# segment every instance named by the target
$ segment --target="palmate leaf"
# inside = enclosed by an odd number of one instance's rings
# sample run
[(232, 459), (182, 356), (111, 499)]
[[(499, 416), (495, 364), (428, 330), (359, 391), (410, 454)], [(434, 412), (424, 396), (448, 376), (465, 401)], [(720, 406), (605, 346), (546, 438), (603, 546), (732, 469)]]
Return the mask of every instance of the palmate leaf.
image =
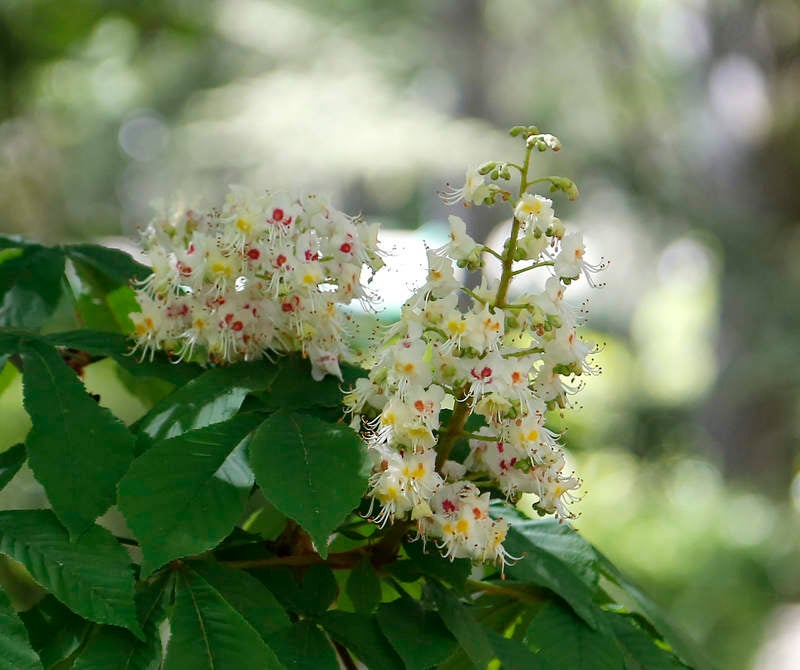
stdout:
[(364, 557), (353, 569), (348, 577), (346, 585), (346, 591), (357, 612), (370, 613), (379, 603), (381, 599), (381, 586), (380, 579), (368, 558)]
[(134, 425), (135, 429), (154, 440), (174, 437), (188, 431), (201, 428), (230, 419), (238, 412), (247, 394), (265, 387), (277, 372), (273, 365), (259, 361), (209, 369), (162, 400)]
[(598, 586), (599, 572), (599, 558), (593, 547), (566, 524), (560, 524), (551, 519), (543, 520), (529, 519), (507, 505), (494, 503), (491, 510), (492, 516), (505, 518), (511, 525), (504, 545), (509, 554), (526, 558), (506, 568), (506, 574), (515, 580), (524, 581), (549, 588), (560, 596), (592, 627), (600, 628), (605, 626), (594, 600), (601, 594)]
[(330, 424), (311, 416), (278, 411), (263, 422), (255, 432), (249, 444), (250, 461), (258, 483), (267, 499), (282, 512), (296, 521), (308, 532), (321, 556), (327, 556), (327, 538), (358, 504), (367, 487), (365, 454), (360, 437), (345, 424)]
[(598, 552), (600, 563), (600, 568), (604, 576), (623, 589), (639, 609), (658, 630), (665, 640), (679, 656), (693, 667), (699, 670), (705, 670), (712, 667), (711, 663), (705, 658), (705, 654), (696, 648), (695, 644), (691, 642), (685, 634), (678, 630), (667, 620), (666, 616), (657, 605), (636, 586), (606, 557)]
[(312, 621), (300, 621), (271, 635), (268, 640), (271, 647), (287, 668), (291, 668), (295, 670), (340, 670), (340, 666), (332, 646), (322, 631)]
[(31, 418), (32, 428), (26, 440), (29, 464), (35, 475), (45, 488), (55, 513), (73, 537), (85, 531), (116, 500), (116, 485), (133, 459), (134, 438), (120, 421), (88, 395), (80, 381), (52, 347), (42, 341), (26, 341), (23, 347), (24, 364), (24, 406)]
[(617, 614), (608, 612), (606, 617), (622, 648), (625, 656), (627, 670), (688, 670), (688, 666), (679, 661), (673, 654), (658, 646), (653, 638), (633, 615)]
[(258, 423), (259, 418), (244, 414), (229, 420), (158, 442), (134, 462), (119, 484), (119, 507), (140, 544), (144, 558), (142, 570), (145, 575), (172, 559), (200, 553), (216, 546), (231, 530), (239, 519), (253, 482), (253, 476), (244, 459), (243, 450), (235, 448)]
[(397, 653), (402, 659), (408, 670), (425, 670), (445, 660), (457, 649), (457, 642), (444, 625), (438, 613), (424, 609), (417, 603), (409, 599), (402, 599), (380, 605), (376, 616), (381, 630)]
[(136, 604), (138, 616), (143, 628), (145, 640), (139, 640), (129, 632), (115, 627), (105, 626), (91, 638), (86, 647), (74, 663), (72, 670), (158, 670), (162, 657), (162, 644), (158, 626), (166, 617), (163, 600), (169, 584), (169, 577), (162, 576), (136, 594)]
[[(557, 601), (551, 601), (540, 607), (530, 622), (525, 639), (528, 645), (557, 668), (579, 668), (583, 670), (625, 670), (625, 662), (617, 641), (613, 637), (593, 629), (582, 619), (575, 615), (569, 607)], [(598, 610), (598, 616), (605, 615), (602, 611)]]
[(76, 651), (94, 624), (76, 614), (50, 594), (30, 609), (19, 614), (26, 627), (33, 647), (39, 656), (45, 669), (55, 668)]
[(62, 279), (64, 271), (65, 260), (63, 252), (58, 249), (51, 249), (37, 245), (26, 245), (19, 254), (0, 262), (0, 327), (39, 328), (54, 312), (62, 295)]
[(483, 670), (491, 661), (495, 655), (486, 631), (475, 619), (467, 607), (463, 605), (454, 594), (442, 586), (433, 581), (428, 581), (429, 589), (443, 622), (459, 643), (469, 661), (476, 670)]
[(256, 578), (244, 571), (227, 567), (215, 561), (196, 561), (191, 563), (192, 570), (212, 586), (232, 607), (238, 611), (265, 640), (273, 633), (290, 625), (289, 617), (274, 595)]
[(308, 618), (316, 619), (326, 612), (338, 595), (338, 586), (333, 572), (329, 566), (321, 565), (310, 565), (302, 574), (297, 574), (286, 566), (278, 566), (258, 571), (257, 577), (261, 580), (287, 610), (294, 612)]
[(109, 357), (132, 374), (140, 376), (158, 377), (179, 386), (197, 377), (202, 371), (201, 367), (195, 364), (185, 362), (179, 365), (174, 364), (162, 352), (156, 352), (151, 360), (149, 356), (143, 360), (130, 354), (134, 343), (121, 333), (85, 329), (49, 334), (43, 338), (52, 345), (75, 348), (95, 356)]
[(0, 512), (0, 552), (23, 564), (35, 580), (71, 609), (91, 621), (125, 627), (141, 638), (142, 632), (136, 617), (133, 574), (127, 553), (107, 530), (95, 525), (72, 541), (51, 510), (15, 510)]
[(404, 670), (405, 666), (403, 662), (382, 632), (378, 624), (376, 617), (372, 616), (336, 611), (328, 611), (318, 620), (333, 639), (348, 649), (369, 668), (380, 668), (380, 670)]
[(5, 593), (0, 589), (0, 670), (43, 670), (43, 666), (39, 657), (32, 647), (25, 626), (12, 607)]
[(18, 472), (27, 457), (25, 448), (23, 444), (17, 444), (0, 453), (0, 491), (4, 488)]
[(239, 670), (281, 670), (285, 667), (257, 631), (225, 596), (192, 568), (188, 563), (175, 572), (176, 586), (176, 597), (174, 611), (171, 617), (171, 633), (163, 670), (220, 670), (229, 668)]
[(133, 279), (144, 280), (152, 273), (152, 269), (136, 261), (128, 254), (120, 250), (91, 244), (74, 244), (62, 246), (63, 250), (71, 260), (87, 265), (106, 280), (108, 289), (122, 285), (128, 285)]

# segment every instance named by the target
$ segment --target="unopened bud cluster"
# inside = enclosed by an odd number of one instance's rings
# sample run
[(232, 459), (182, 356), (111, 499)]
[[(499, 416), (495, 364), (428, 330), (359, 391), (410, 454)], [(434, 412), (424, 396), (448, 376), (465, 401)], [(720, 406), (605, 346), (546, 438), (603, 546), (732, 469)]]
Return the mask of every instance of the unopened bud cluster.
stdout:
[[(490, 488), (514, 500), (524, 493), (536, 495), (539, 513), (554, 513), (561, 519), (574, 516), (568, 507), (581, 481), (567, 471), (558, 436), (544, 425), (546, 411), (566, 404), (566, 395), (577, 389), (568, 380), (593, 371), (586, 359), (593, 349), (578, 337), (579, 313), (563, 299), (568, 284), (601, 268), (586, 263), (581, 233), (569, 233), (554, 213), (552, 200), (528, 191), (531, 185), (543, 181), (573, 197), (578, 193), (571, 181), (557, 176), (528, 181), (531, 153), (541, 148), (561, 149), (556, 137), (539, 134), (538, 129), (524, 129), (525, 164), (492, 162), (468, 173), (463, 188), (445, 193), (446, 202), (464, 201), (466, 205), (506, 202), (513, 210), (510, 233), (501, 252), (474, 242), (460, 217), (450, 216), (450, 242), (440, 249), (428, 251), (428, 279), (403, 306), (400, 322), (392, 327), (384, 341), (377, 366), (346, 397), (346, 404), (367, 437), (374, 465), (370, 486), (374, 519), (379, 524), (401, 520), (415, 521), (420, 536), (433, 540), (447, 557), (506, 563), (509, 558), (502, 544), (508, 530), (506, 521), (489, 516)], [(490, 255), (503, 266), (500, 280), (492, 283), (484, 276), (479, 287), (469, 291), (456, 276), (456, 266), (478, 269)], [(542, 292), (511, 292), (512, 279), (532, 271), (548, 274)], [(504, 186), (486, 179), (509, 181), (511, 169), (518, 172), (522, 181), (516, 198)], [(468, 455), (452, 461), (454, 445), (468, 443)]]
[(240, 188), (229, 193), (221, 209), (187, 209), (154, 220), (143, 233), (143, 243), (154, 271), (139, 287), (136, 295), (142, 311), (131, 314), (138, 349), (146, 354), (162, 348), (178, 357), (223, 362), (257, 359), (272, 352), (300, 351), (311, 360), (314, 377), (319, 380), (326, 374), (340, 375), (339, 362), (350, 355), (346, 340), (346, 318), (339, 306), (369, 298), (361, 279), (364, 268), (376, 271), (383, 265), (377, 246), (378, 224), (369, 225), (335, 210), (322, 196), (310, 195), (299, 198), (280, 194), (256, 194)]

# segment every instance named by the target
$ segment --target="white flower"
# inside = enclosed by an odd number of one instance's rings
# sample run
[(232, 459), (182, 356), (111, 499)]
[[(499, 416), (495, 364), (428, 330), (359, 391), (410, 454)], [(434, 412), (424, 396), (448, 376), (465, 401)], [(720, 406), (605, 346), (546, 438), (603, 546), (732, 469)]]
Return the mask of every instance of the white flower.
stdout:
[(541, 233), (545, 233), (552, 223), (554, 213), (551, 200), (537, 194), (524, 193), (518, 202), (515, 208), (514, 213), (515, 218), (530, 228), (537, 230)]
[(443, 194), (443, 199), (446, 204), (451, 205), (463, 200), (467, 204), (482, 204), (485, 199), (491, 194), (490, 186), (485, 184), (485, 180), (483, 176), (478, 173), (476, 169), (471, 169), (466, 172), (464, 186), (460, 189), (451, 189)]

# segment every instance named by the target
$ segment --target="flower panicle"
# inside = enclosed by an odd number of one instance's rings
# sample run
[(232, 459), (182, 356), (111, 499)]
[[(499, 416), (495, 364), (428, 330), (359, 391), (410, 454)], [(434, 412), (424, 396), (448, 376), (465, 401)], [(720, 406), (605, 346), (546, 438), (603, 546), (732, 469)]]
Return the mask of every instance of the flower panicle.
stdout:
[(328, 374), (341, 377), (340, 362), (354, 357), (348, 346), (348, 317), (341, 308), (355, 300), (370, 304), (373, 297), (362, 282), (362, 275), (378, 271), (384, 265), (377, 238), (377, 226), (335, 210), (326, 199), (316, 195), (257, 194), (241, 187), (232, 187), (221, 207), (204, 210), (182, 208), (170, 214), (160, 213), (141, 235), (152, 264), (153, 274), (135, 287), (140, 310), (129, 315), (134, 325), (135, 350), (151, 358), (156, 350), (165, 350), (174, 358), (226, 363), (268, 357), (273, 353), (299, 351), (310, 359), (316, 380)]
[[(344, 399), (354, 418), (364, 416), (371, 431), (367, 442), (374, 464), (369, 495), (379, 509), (375, 521), (413, 520), (423, 540), (431, 539), (445, 557), (504, 564), (514, 560), (503, 547), (509, 524), (489, 515), (490, 494), (474, 482), (488, 482), (512, 501), (528, 493), (540, 514), (553, 514), (562, 521), (576, 517), (570, 506), (577, 501), (581, 480), (568, 471), (560, 436), (545, 426), (547, 412), (568, 405), (568, 395), (578, 390), (577, 379), (596, 370), (587, 359), (596, 349), (579, 337), (580, 315), (563, 297), (569, 286), (584, 276), (593, 287), (593, 275), (605, 266), (588, 263), (582, 233), (569, 231), (555, 214), (553, 200), (528, 189), (543, 180), (528, 180), (527, 172), (532, 151), (561, 150), (560, 140), (533, 127), (520, 127), (526, 149), (525, 164), (489, 163), (467, 172), (464, 186), (444, 193), (447, 204), (490, 205), (506, 202), (512, 208), (512, 231), (501, 254), (473, 240), (462, 218), (450, 216), (450, 239), (445, 246), (429, 251), (427, 279), (402, 306), (401, 317), (380, 346), (377, 365)], [(500, 260), (503, 270), (499, 283), (484, 275), (477, 289), (465, 287), (458, 268), (483, 269), (487, 255)], [(521, 172), (520, 194), (515, 200), (488, 179), (508, 179), (511, 165)], [(543, 290), (515, 290), (511, 281), (521, 284), (531, 270), (544, 275)], [(468, 453), (457, 462), (448, 458), (456, 439), (467, 439)], [(571, 180), (558, 178), (568, 196), (578, 192)], [(455, 408), (450, 417), (442, 412), (446, 406)], [(453, 426), (457, 414), (462, 422)]]

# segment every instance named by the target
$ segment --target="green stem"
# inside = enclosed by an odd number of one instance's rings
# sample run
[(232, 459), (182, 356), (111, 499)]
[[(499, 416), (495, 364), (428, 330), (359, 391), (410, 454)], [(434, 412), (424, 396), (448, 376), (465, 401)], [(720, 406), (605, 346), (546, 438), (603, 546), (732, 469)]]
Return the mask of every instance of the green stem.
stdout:
[(544, 349), (540, 347), (534, 347), (527, 349), (510, 353), (502, 354), (503, 358), (507, 359), (514, 357), (522, 357), (539, 353), (543, 353)]
[(461, 290), (481, 304), (485, 304), (486, 300), (482, 298), (475, 293), (471, 290), (463, 286), (462, 285)]
[[(517, 247), (521, 223), (516, 216), (513, 219), (511, 231), (508, 245), (505, 251), (502, 263), (502, 273), (496, 296), (494, 302), (494, 306), (504, 304), (513, 274), (512, 268)], [(529, 185), (528, 178), (528, 173), (531, 159), (532, 147), (526, 147), (525, 159), (521, 170), (519, 195), (520, 199), (526, 191)]]
[(495, 257), (502, 262), (503, 260), (503, 256), (494, 250), (489, 247), (485, 245), (482, 245), (482, 250), (487, 253)]
[[(436, 464), (437, 469), (441, 470), (441, 468), (447, 460), (452, 449), (455, 443), (462, 433), (467, 420), (471, 412), (471, 408), (468, 396), (469, 388), (468, 386), (462, 389), (463, 397), (461, 400), (456, 399), (454, 410), (446, 429), (440, 435), (438, 442)], [(458, 395), (453, 396), (458, 398)]]
[(554, 266), (554, 261), (544, 261), (535, 263), (530, 266), (518, 270), (512, 271), (512, 277), (534, 269), (542, 267), (550, 266)]

